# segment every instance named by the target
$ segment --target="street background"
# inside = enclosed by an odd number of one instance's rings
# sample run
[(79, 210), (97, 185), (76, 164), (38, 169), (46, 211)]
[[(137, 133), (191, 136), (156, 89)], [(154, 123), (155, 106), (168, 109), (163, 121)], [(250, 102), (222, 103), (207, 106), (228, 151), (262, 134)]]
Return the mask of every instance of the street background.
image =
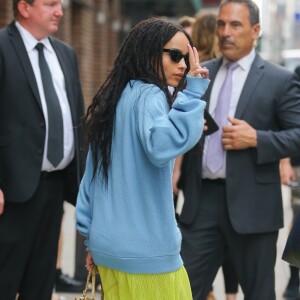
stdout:
[[(195, 16), (203, 10), (217, 12), (220, 0), (100, 0), (63, 0), (64, 15), (58, 32), (54, 35), (69, 44), (75, 49), (77, 54), (82, 87), (86, 108), (107, 76), (108, 70), (110, 70), (120, 46), (128, 32), (137, 22), (153, 16), (167, 18), (174, 21), (183, 16)], [(293, 71), (300, 62), (300, 0), (254, 0), (260, 8), (261, 14), (261, 34), (257, 46), (257, 51), (263, 58), (285, 66)], [(0, 29), (8, 24), (13, 20), (12, 0), (0, 0)]]
[[(289, 269), (288, 264), (281, 259), (281, 257), (288, 234), (292, 217), (292, 212), (290, 202), (290, 190), (288, 187), (282, 186), (284, 213), (284, 227), (279, 232), (279, 236), (277, 246), (277, 260), (275, 269), (276, 277), (276, 300), (283, 300), (282, 295), (289, 279)], [(65, 213), (63, 223), (64, 237), (62, 263), (62, 268), (63, 272), (73, 276), (74, 272), (75, 250), (75, 208), (66, 203), (65, 206)], [(220, 270), (216, 278), (213, 286), (214, 290), (214, 294), (217, 300), (225, 300), (223, 276)], [(82, 295), (72, 294), (64, 294), (59, 294), (59, 300), (72, 300)], [(243, 300), (243, 295), (240, 288), (239, 289), (237, 300)], [(97, 300), (100, 300), (100, 295), (98, 292), (97, 296)], [(85, 264), (84, 260), (81, 264)]]

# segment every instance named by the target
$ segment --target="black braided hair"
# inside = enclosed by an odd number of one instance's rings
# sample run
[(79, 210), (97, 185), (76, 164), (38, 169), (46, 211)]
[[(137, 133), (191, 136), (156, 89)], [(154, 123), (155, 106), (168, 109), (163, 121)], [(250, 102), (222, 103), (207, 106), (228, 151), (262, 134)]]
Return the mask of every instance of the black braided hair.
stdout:
[[(180, 25), (179, 25), (156, 18), (153, 18), (142, 21), (132, 28), (122, 45), (110, 73), (92, 100), (91, 104), (88, 108), (85, 120), (87, 124), (88, 136), (88, 140), (91, 148), (94, 166), (93, 175), (97, 172), (99, 161), (101, 161), (99, 170), (102, 170), (106, 184), (108, 181), (108, 168), (110, 163), (111, 155), (112, 136), (117, 104), (125, 87), (130, 80), (139, 80), (156, 85), (165, 93), (168, 102), (170, 107), (178, 91), (184, 88), (186, 76), (181, 80), (173, 95), (169, 92), (165, 75), (162, 63), (162, 50), (165, 44), (178, 32), (183, 32), (186, 36), (192, 46), (192, 41)], [(188, 65), (185, 74), (190, 70)], [(159, 74), (162, 74), (162, 80), (159, 79)]]

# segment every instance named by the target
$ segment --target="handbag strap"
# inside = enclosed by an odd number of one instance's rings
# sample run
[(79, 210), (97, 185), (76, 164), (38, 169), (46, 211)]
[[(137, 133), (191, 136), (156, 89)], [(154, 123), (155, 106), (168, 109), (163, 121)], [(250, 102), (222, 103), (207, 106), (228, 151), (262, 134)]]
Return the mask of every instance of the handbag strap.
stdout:
[[(91, 295), (93, 300), (97, 299), (96, 298), (96, 277), (98, 270), (96, 265), (93, 265), (89, 270), (86, 282), (85, 290), (84, 288), (83, 295), (84, 299), (87, 299), (87, 291), (89, 287), (89, 283), (91, 282), (92, 286)], [(102, 283), (101, 284), (101, 289), (100, 293), (101, 295), (101, 299), (104, 300), (104, 293)], [(92, 276), (92, 280), (91, 278)], [(100, 277), (100, 274), (99, 275)]]
[(96, 281), (97, 267), (94, 265), (92, 269), (92, 293), (91, 291), (92, 295), (92, 299), (96, 299), (95, 296), (96, 285)]
[[(84, 299), (88, 298), (87, 297), (87, 291), (89, 286), (90, 280), (91, 280), (92, 285), (92, 292), (91, 290), (92, 295), (92, 299), (95, 299), (96, 280), (96, 278), (97, 268), (94, 264), (89, 270), (86, 282), (85, 290), (84, 288), (83, 295)], [(91, 275), (92, 277), (92, 281), (91, 279)]]

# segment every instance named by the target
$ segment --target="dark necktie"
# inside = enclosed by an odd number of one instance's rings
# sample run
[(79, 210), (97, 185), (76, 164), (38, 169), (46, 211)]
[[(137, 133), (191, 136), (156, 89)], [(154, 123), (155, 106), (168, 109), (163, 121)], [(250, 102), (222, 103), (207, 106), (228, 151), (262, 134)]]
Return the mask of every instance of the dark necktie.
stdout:
[(212, 134), (209, 141), (207, 149), (207, 166), (209, 170), (213, 173), (217, 172), (223, 166), (224, 160), (224, 148), (222, 142), (222, 128), (227, 124), (227, 120), (229, 112), (229, 108), (232, 90), (232, 74), (235, 69), (239, 66), (237, 62), (232, 63), (227, 63), (227, 73), (219, 94), (214, 118), (219, 127), (219, 130)]
[(40, 70), (44, 91), (47, 106), (48, 116), (48, 146), (47, 157), (50, 163), (55, 167), (60, 163), (63, 158), (63, 122), (62, 113), (60, 105), (59, 100), (55, 91), (51, 74), (43, 52), (44, 45), (42, 43), (38, 43), (35, 48), (38, 50), (39, 64)]

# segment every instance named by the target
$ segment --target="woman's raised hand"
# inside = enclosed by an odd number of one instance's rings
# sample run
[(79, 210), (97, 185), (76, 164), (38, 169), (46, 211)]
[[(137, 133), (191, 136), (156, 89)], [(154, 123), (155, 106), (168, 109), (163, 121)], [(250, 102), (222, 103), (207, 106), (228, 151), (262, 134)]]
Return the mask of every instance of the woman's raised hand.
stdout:
[(188, 45), (189, 58), (190, 66), (190, 70), (188, 73), (189, 76), (198, 77), (202, 77), (208, 79), (209, 77), (209, 72), (207, 68), (205, 67), (201, 67), (199, 61), (199, 57), (197, 49), (195, 47), (191, 47), (191, 45)]

